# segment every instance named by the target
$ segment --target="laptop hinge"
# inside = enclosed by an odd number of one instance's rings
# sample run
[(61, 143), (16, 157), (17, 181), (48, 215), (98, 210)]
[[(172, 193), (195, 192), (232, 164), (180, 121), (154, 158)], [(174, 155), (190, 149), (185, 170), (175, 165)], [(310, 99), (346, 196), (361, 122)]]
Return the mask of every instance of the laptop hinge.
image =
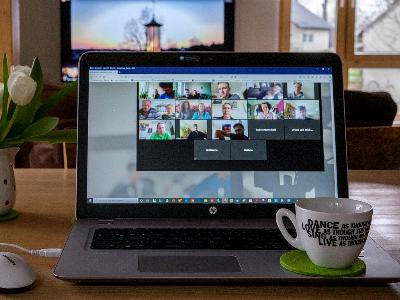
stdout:
[(99, 219), (98, 218), (97, 223), (103, 225), (112, 224), (114, 223), (114, 219)]

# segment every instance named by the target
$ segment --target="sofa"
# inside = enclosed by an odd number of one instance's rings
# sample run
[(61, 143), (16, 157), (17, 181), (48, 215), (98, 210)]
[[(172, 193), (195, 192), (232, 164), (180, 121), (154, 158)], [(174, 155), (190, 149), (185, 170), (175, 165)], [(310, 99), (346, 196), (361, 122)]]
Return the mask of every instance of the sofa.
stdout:
[(397, 113), (397, 106), (389, 93), (385, 92), (344, 91), (345, 100), (346, 120), (346, 133), (347, 147), (348, 169), (393, 169), (400, 170), (400, 126), (392, 126)]

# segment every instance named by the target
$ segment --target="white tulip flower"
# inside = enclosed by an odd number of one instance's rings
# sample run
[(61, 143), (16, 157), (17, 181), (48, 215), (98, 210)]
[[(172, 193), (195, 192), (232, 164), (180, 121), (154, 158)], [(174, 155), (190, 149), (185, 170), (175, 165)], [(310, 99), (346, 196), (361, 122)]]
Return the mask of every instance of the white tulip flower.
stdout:
[(2, 99), (4, 92), (4, 83), (0, 82), (0, 101), (2, 101)]
[(26, 76), (30, 76), (31, 71), (31, 67), (24, 65), (26, 66), (18, 65), (16, 66), (12, 65), (11, 68), (11, 73), (17, 72), (21, 72), (25, 74)]
[(16, 66), (11, 74), (7, 82), (8, 90), (12, 100), (16, 104), (22, 106), (29, 104), (31, 102), (35, 92), (37, 84), (30, 76), (26, 75), (27, 71), (25, 67), (24, 69), (19, 71), (15, 71), (20, 66)]

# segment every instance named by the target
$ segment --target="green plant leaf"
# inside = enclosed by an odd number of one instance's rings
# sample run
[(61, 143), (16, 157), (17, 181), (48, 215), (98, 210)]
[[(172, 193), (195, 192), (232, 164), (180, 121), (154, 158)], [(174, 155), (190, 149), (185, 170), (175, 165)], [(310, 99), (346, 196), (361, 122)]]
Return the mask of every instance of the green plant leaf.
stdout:
[(22, 145), (25, 141), (24, 139), (15, 139), (17, 140), (8, 141), (10, 140), (5, 140), (2, 142), (0, 142), (0, 149), (8, 148), (13, 147), (18, 147)]
[(15, 121), (17, 118), (20, 107), (21, 108), (20, 106), (16, 108), (15, 112), (12, 116), (12, 117), (9, 121), (4, 123), (4, 125), (0, 131), (0, 142), (3, 142), (7, 136), (15, 122)]
[(77, 81), (70, 83), (66, 85), (59, 91), (50, 96), (48, 99), (42, 102), (35, 115), (34, 121), (35, 120), (37, 120), (45, 116), (59, 104), (64, 98), (77, 89), (78, 83)]
[(62, 142), (69, 143), (77, 143), (77, 129), (65, 129), (63, 130), (54, 130), (48, 133), (39, 136), (24, 138), (19, 137), (9, 138), (6, 139), (2, 142), (0, 142), (0, 149), (5, 148), (13, 147), (17, 147), (21, 145), (25, 142), (47, 142), (53, 144), (64, 143)]
[(11, 100), (8, 107), (7, 120), (8, 122), (12, 117), (14, 113), (16, 108), (16, 104), (12, 101)]
[(54, 130), (44, 135), (34, 137), (27, 139), (30, 141), (41, 141), (50, 143), (54, 144), (59, 143), (77, 143), (77, 129), (66, 129), (62, 130)]
[[(3, 59), (2, 66), (3, 64), (3, 77), (4, 87), (4, 91), (2, 99), (2, 108), (1, 121), (0, 123), (3, 124), (5, 119), (6, 119), (7, 113), (7, 109), (9, 93), (8, 94), (7, 82), (9, 77), (8, 62), (7, 56), (8, 55), (4, 54)], [(0, 128), (2, 127), (0, 124)]]
[(18, 115), (8, 135), (10, 137), (15, 137), (20, 135), (33, 121), (36, 111), (40, 104), (40, 99), (42, 90), (43, 82), (43, 77), (39, 59), (36, 57), (33, 62), (32, 68), (30, 76), (37, 83), (37, 87), (34, 95), (32, 101), (28, 104), (24, 106), (18, 107)]
[(19, 138), (23, 138), (25, 139), (29, 138), (43, 135), (48, 133), (56, 127), (58, 123), (59, 119), (55, 117), (45, 117), (32, 124), (25, 129), (19, 137)]

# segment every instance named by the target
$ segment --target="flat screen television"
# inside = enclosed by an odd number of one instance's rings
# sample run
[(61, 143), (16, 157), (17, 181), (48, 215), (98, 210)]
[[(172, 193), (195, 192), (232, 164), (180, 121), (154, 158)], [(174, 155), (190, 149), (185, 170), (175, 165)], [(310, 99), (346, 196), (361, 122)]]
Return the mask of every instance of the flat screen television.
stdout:
[(234, 0), (61, 0), (61, 81), (72, 81), (78, 79), (78, 62), (80, 55), (87, 51), (97, 50), (164, 51), (233, 51), (234, 45)]

